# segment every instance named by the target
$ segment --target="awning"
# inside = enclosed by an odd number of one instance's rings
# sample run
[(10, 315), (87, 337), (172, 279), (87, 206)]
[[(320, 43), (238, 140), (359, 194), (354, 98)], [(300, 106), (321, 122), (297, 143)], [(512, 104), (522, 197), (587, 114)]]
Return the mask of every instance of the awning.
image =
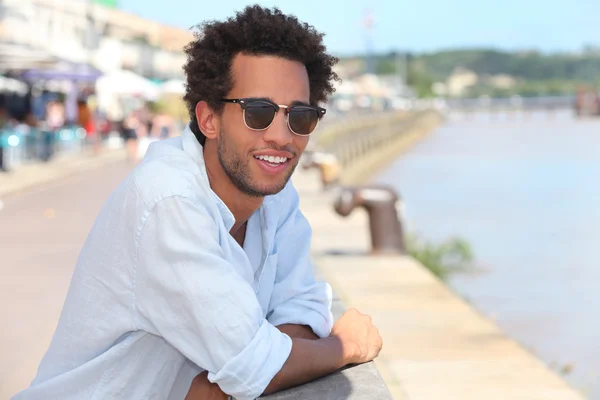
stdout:
[(185, 85), (185, 81), (176, 79), (175, 79), (164, 82), (160, 87), (162, 94), (172, 94), (181, 95), (185, 94), (186, 89)]
[(0, 43), (0, 71), (21, 71), (29, 69), (49, 67), (58, 61), (47, 52), (41, 49), (37, 49), (23, 45), (8, 43)]
[(85, 64), (75, 63), (63, 60), (55, 63), (47, 68), (30, 69), (23, 72), (20, 76), (29, 81), (52, 80), (67, 80), (77, 82), (95, 82), (99, 77), (103, 75), (101, 71), (89, 65)]
[(148, 79), (131, 71), (125, 70), (120, 70), (109, 74), (105, 75), (97, 80), (96, 85), (97, 92), (102, 95), (114, 95), (137, 96), (152, 100), (156, 99), (159, 95), (159, 86)]

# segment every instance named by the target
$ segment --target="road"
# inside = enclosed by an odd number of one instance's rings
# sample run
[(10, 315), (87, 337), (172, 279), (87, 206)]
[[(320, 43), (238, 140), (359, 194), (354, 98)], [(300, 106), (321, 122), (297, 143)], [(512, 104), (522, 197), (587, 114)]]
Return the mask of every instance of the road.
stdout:
[(22, 193), (4, 198), (0, 210), (0, 316), (3, 322), (0, 336), (0, 400), (8, 399), (17, 392), (28, 386), (37, 371), (37, 367), (51, 340), (64, 300), (77, 257), (88, 232), (107, 197), (132, 168), (127, 163), (119, 161)]

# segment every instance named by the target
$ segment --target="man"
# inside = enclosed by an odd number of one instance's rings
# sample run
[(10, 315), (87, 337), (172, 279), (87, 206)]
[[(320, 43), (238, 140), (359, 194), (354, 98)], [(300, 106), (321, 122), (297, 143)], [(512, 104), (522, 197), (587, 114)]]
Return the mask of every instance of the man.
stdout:
[(185, 97), (191, 116), (190, 128), (182, 136), (153, 144), (144, 160), (110, 197), (91, 230), (78, 262), (56, 333), (32, 385), (14, 399), (200, 399), (223, 398), (250, 399), (318, 378), (349, 364), (365, 362), (377, 357), (382, 340), (369, 318), (352, 309), (333, 324), (330, 308), (331, 292), (329, 286), (315, 281), (309, 257), (311, 230), (298, 208), (299, 198), (289, 179), (316, 125), (326, 111), (318, 107), (332, 91), (334, 58), (326, 54), (319, 32), (282, 12), (254, 6), (223, 22), (205, 24), (201, 35), (186, 47), (187, 91)]

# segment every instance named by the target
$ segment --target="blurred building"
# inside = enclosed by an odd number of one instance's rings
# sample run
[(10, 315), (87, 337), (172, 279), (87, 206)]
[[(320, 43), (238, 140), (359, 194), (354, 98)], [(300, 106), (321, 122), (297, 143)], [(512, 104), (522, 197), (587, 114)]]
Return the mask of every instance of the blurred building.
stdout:
[(156, 100), (163, 95), (162, 83), (167, 82), (178, 89), (177, 95), (181, 94), (184, 58), (183, 47), (194, 38), (192, 31), (172, 27), (119, 10), (115, 0), (0, 0), (0, 95), (13, 115), (22, 115), (30, 110), (39, 118), (43, 117), (45, 106), (51, 99), (59, 99), (66, 107), (67, 121), (76, 120), (78, 99), (94, 96), (93, 101), (109, 119), (118, 120), (130, 110), (149, 100)]
[(3, 69), (26, 69), (43, 65), (59, 60), (77, 63), (88, 63), (103, 72), (112, 72), (122, 69), (130, 70), (146, 77), (163, 80), (181, 77), (184, 58), (181, 48), (193, 38), (192, 32), (167, 26), (126, 13), (116, 8), (89, 0), (0, 0), (0, 42), (2, 48)]
[(517, 84), (517, 79), (511, 75), (505, 74), (496, 74), (498, 75), (484, 76), (483, 78), (484, 82), (495, 88), (502, 89), (509, 89), (514, 88)]
[(463, 95), (468, 89), (477, 84), (479, 80), (479, 76), (474, 72), (466, 68), (460, 67), (456, 67), (453, 72), (447, 79), (446, 84), (446, 94), (452, 97), (458, 97)]

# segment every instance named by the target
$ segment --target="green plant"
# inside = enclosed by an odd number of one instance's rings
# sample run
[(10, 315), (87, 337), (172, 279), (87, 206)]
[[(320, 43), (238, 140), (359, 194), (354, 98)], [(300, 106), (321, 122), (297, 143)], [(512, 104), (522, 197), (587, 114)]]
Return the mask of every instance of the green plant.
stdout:
[(470, 246), (464, 239), (458, 238), (451, 238), (439, 244), (432, 243), (424, 240), (414, 235), (409, 235), (407, 241), (407, 250), (408, 254), (417, 260), (435, 275), (442, 280), (446, 280), (451, 273), (465, 270), (472, 261), (474, 257)]

